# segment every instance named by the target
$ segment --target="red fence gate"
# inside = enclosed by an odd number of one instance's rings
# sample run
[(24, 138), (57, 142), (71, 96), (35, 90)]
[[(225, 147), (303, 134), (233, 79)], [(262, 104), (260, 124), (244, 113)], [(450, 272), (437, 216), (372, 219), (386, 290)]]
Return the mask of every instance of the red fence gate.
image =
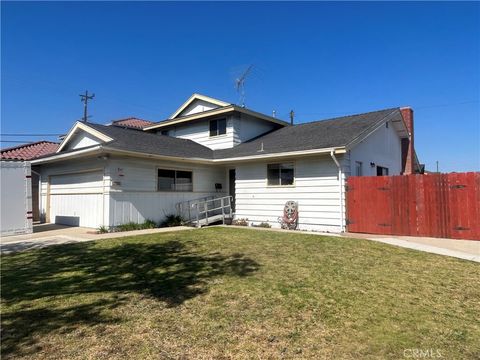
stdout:
[(368, 177), (349, 177), (347, 181), (347, 224), (349, 232), (356, 232), (377, 234), (423, 236), (480, 240), (480, 173), (462, 173)]

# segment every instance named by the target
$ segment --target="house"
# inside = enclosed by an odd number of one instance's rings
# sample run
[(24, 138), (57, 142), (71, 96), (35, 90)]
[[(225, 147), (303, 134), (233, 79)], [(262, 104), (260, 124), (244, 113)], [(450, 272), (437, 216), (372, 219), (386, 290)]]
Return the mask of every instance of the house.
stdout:
[[(59, 144), (55, 142), (42, 140), (13, 147), (1, 149), (0, 154), (0, 161), (30, 161), (39, 157), (55, 153), (58, 148)], [(33, 221), (40, 221), (39, 206), (39, 174), (33, 170), (31, 173), (31, 183), (32, 205), (33, 212), (32, 215)]]
[(132, 221), (141, 222), (147, 219), (160, 221), (168, 214), (175, 213), (177, 204), (202, 198), (232, 195), (235, 219), (246, 218), (253, 224), (267, 222), (275, 227), (279, 226), (278, 219), (282, 214), (285, 202), (291, 200), (299, 203), (299, 229), (338, 232), (345, 230), (345, 179), (350, 176), (413, 174), (416, 167), (413, 130), (413, 111), (409, 108), (395, 108), (295, 125), (252, 110), (195, 93), (166, 120), (154, 122), (119, 121), (106, 125), (76, 122), (54, 153), (31, 162), (41, 175), (41, 212), (45, 221), (90, 227), (113, 226)]

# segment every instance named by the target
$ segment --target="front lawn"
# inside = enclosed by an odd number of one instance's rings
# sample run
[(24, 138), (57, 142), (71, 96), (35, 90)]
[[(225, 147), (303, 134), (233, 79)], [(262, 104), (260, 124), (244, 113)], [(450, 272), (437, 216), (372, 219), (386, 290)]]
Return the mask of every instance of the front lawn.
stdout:
[(2, 354), (4, 358), (63, 358), (116, 359), (279, 358), (352, 359), (365, 358), (391, 359), (413, 358), (414, 351), (430, 351), (447, 359), (480, 359), (480, 264), (390, 246), (363, 240), (230, 228), (204, 229), (124, 238), (58, 246), (2, 256), (1, 273), (2, 321)]

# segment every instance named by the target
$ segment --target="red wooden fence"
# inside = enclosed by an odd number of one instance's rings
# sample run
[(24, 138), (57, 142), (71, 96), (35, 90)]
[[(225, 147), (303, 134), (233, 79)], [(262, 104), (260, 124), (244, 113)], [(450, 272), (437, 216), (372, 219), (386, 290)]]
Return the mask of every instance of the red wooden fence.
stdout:
[(480, 240), (480, 173), (462, 173), (369, 177), (349, 177), (347, 181), (347, 224), (349, 232), (356, 232), (378, 234), (422, 236)]

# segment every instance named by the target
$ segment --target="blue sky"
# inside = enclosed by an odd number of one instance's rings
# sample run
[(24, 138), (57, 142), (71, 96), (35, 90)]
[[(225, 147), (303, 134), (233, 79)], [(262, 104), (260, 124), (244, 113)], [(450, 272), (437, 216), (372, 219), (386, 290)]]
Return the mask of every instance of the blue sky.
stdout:
[[(86, 89), (97, 94), (90, 108), (93, 122), (106, 123), (113, 119), (132, 116), (158, 121), (167, 117), (194, 91), (235, 103), (239, 99), (234, 87), (234, 78), (251, 63), (255, 67), (246, 84), (246, 107), (269, 114), (275, 109), (278, 117), (287, 118), (291, 108), (295, 111), (297, 123), (397, 106), (412, 106), (415, 111), (416, 150), (421, 160), (433, 171), (437, 159), (442, 171), (480, 170), (480, 3), (394, 3), (390, 2), (368, 3), (258, 3), (64, 2), (35, 3), (19, 2), (2, 2), (1, 67), (1, 133), (65, 133), (82, 114), (82, 105), (78, 95)], [(2, 137), (2, 140), (16, 140), (20, 137)], [(21, 137), (32, 141), (38, 137)]]

